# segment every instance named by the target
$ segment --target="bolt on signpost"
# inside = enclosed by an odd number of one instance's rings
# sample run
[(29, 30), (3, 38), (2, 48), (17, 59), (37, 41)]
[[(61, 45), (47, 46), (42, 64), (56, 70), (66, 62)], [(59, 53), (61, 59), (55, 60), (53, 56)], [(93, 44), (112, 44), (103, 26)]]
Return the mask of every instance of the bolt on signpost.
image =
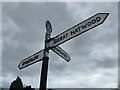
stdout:
[(51, 50), (57, 54), (68, 62), (71, 60), (68, 54), (60, 47), (58, 46), (61, 44), (71, 39), (88, 31), (92, 29), (93, 28), (97, 27), (97, 26), (102, 24), (106, 19), (108, 17), (109, 13), (97, 13), (97, 14), (76, 25), (69, 29), (63, 32), (55, 37), (52, 38), (50, 37), (52, 32), (52, 27), (49, 21), (47, 19), (45, 26), (46, 26), (45, 43), (44, 49), (26, 58), (22, 60), (18, 66), (19, 69), (22, 69), (35, 63), (39, 61), (42, 61), (41, 77), (40, 80), (40, 86), (39, 90), (46, 90), (47, 80), (48, 66), (49, 58), (48, 54), (49, 56), (49, 50)]

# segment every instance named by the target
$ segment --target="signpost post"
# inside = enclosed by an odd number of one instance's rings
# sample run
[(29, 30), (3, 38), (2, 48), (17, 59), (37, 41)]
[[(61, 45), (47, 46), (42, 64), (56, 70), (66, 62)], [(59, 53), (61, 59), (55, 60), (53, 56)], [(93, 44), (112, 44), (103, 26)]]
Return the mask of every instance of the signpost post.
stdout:
[(40, 88), (39, 90), (46, 90), (47, 80), (48, 66), (49, 56), (48, 58), (49, 50), (47, 48), (47, 42), (50, 38), (51, 33), (52, 31), (52, 27), (49, 21), (47, 21), (46, 24), (46, 28), (45, 41), (44, 53), (43, 62), (42, 60), (43, 63), (42, 64), (41, 75)]
[(50, 49), (54, 52), (60, 56), (68, 62), (71, 60), (69, 56), (63, 49), (59, 47), (59, 45), (77, 36), (88, 31), (97, 26), (103, 23), (109, 14), (110, 13), (99, 13), (95, 15), (76, 25), (60, 34), (55, 37), (51, 38), (50, 38), (52, 31), (52, 27), (49, 21), (46, 21), (45, 27), (46, 26), (45, 43), (44, 49), (32, 55), (27, 58), (23, 59), (18, 66), (19, 69), (22, 69), (30, 65), (42, 60), (41, 79), (40, 77), (40, 86), (39, 90), (46, 90), (47, 80), (48, 66), (49, 58), (48, 54), (49, 56), (49, 51)]

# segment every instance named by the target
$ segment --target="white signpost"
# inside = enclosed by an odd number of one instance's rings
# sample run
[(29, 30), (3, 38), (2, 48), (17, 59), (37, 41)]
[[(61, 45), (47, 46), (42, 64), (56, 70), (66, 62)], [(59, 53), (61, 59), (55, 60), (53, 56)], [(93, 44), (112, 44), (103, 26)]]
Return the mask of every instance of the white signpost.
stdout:
[(21, 69), (22, 69), (28, 66), (30, 66), (30, 65), (42, 60), (43, 58), (43, 54), (44, 50), (42, 50), (38, 52), (22, 60), (18, 66), (20, 70)]
[(46, 28), (45, 41), (45, 45), (44, 49), (26, 58), (21, 61), (19, 65), (18, 64), (19, 69), (22, 69), (28, 66), (30, 66), (30, 65), (42, 60), (43, 61), (42, 66), (41, 74), (40, 89), (38, 90), (46, 90), (47, 76), (48, 66), (49, 56), (48, 58), (49, 51), (50, 49), (63, 58), (67, 61), (69, 62), (71, 60), (69, 56), (63, 49), (58, 46), (59, 45), (79, 35), (86, 32), (95, 27), (103, 23), (109, 14), (110, 13), (99, 13), (95, 15), (76, 25), (60, 34), (55, 37), (51, 38), (50, 38), (52, 30), (52, 26), (50, 22), (48, 21), (46, 21)]
[(110, 13), (99, 13), (93, 16), (78, 24), (69, 29), (58, 35), (51, 40), (49, 42), (50, 47), (54, 47), (59, 45), (77, 36), (87, 31), (88, 31), (93, 28), (103, 23), (109, 14)]
[(53, 51), (64, 59), (68, 62), (71, 60), (69, 55), (61, 48), (58, 46), (53, 48), (52, 47), (52, 51)]

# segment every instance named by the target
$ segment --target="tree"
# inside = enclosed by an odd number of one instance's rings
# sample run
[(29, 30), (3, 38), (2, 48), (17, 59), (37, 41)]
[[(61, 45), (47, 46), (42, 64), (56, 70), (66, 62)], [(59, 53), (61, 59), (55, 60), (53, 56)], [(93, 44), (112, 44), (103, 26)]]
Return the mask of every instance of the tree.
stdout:
[(54, 90), (51, 88), (47, 89), (50, 90)]
[(27, 86), (23, 89), (26, 90), (36, 90), (33, 88), (31, 88), (31, 84), (30, 86)]
[(15, 80), (11, 83), (10, 88), (9, 90), (15, 90), (16, 88), (22, 90), (23, 88), (23, 84), (19, 76), (15, 79), (17, 80)]
[(9, 90), (36, 90), (33, 88), (31, 88), (31, 85), (24, 87), (23, 88), (23, 83), (19, 76), (15, 79), (17, 80), (15, 80), (11, 83), (10, 88)]

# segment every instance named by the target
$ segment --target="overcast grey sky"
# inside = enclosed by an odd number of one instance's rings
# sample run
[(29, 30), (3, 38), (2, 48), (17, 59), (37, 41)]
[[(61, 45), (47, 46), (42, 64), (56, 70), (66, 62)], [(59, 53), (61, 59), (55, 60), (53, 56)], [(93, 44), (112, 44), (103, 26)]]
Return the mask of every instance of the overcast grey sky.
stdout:
[(103, 24), (86, 33), (79, 36), (61, 45), (60, 46), (71, 56), (71, 61), (67, 62), (50, 50), (50, 54), (49, 68), (48, 77), (48, 82), (47, 86), (50, 88), (108, 88), (117, 87), (118, 77), (118, 20), (118, 3), (108, 2), (99, 3), (97, 2), (79, 2), (75, 3), (71, 2), (72, 3), (66, 2), (47, 2), (43, 3), (43, 2), (22, 3), (18, 2), (10, 3), (2, 3), (2, 40), (3, 44), (2, 45), (2, 87), (9, 87), (10, 83), (15, 80), (17, 76), (20, 76), (25, 85), (32, 85), (32, 87), (37, 88), (39, 87), (39, 80), (42, 62), (36, 63), (20, 71), (17, 66), (21, 60), (35, 53), (43, 48), (44, 44), (45, 24), (46, 20), (50, 20), (53, 28), (52, 37), (57, 35), (82, 21), (92, 16), (97, 13), (109, 13), (109, 16)]
[[(0, 31), (0, 81), (2, 81), (2, 4), (0, 2), (0, 28), (1, 26)], [(0, 82), (0, 86), (2, 86), (2, 82)]]

